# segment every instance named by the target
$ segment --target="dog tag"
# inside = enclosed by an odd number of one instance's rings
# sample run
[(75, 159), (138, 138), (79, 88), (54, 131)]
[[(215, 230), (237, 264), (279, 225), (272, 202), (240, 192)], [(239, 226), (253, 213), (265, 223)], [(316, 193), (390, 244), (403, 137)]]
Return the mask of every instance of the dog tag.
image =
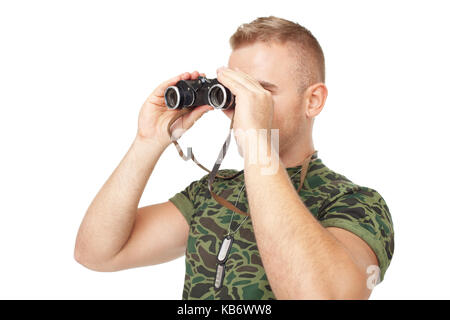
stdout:
[(218, 264), (217, 267), (215, 281), (214, 285), (216, 289), (220, 289), (222, 285), (224, 277), (225, 271), (225, 264)]
[(219, 264), (223, 264), (227, 259), (233, 242), (233, 238), (231, 235), (227, 235), (223, 240), (217, 257), (217, 260)]

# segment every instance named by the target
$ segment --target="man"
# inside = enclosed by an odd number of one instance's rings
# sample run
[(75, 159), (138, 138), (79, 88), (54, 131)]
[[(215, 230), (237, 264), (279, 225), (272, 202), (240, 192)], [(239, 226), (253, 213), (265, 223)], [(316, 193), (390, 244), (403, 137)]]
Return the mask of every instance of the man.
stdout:
[[(217, 69), (217, 79), (236, 96), (236, 109), (223, 112), (234, 121), (234, 129), (246, 132), (279, 129), (278, 148), (274, 148), (273, 139), (263, 141), (270, 152), (269, 160), (278, 164), (278, 169), (270, 174), (261, 174), (266, 165), (251, 160), (251, 144), (246, 137), (237, 139), (244, 161), (244, 170), (233, 179), (215, 178), (213, 192), (234, 204), (249, 216), (234, 212), (216, 202), (208, 189), (208, 173), (165, 202), (138, 208), (139, 201), (145, 186), (161, 154), (172, 143), (166, 128), (171, 119), (179, 115), (180, 110), (168, 110), (164, 101), (164, 89), (182, 79), (195, 79), (200, 75), (197, 71), (179, 75), (159, 85), (145, 102), (139, 115), (137, 135), (129, 151), (91, 203), (79, 229), (74, 258), (88, 268), (99, 271), (113, 271), (162, 263), (186, 254), (186, 271), (183, 299), (368, 299), (375, 282), (382, 280), (391, 260), (394, 248), (394, 236), (392, 220), (386, 203), (376, 190), (354, 184), (344, 176), (329, 169), (314, 152), (312, 133), (314, 118), (322, 111), (327, 95), (324, 60), (321, 46), (307, 29), (290, 21), (270, 16), (240, 26), (230, 40), (232, 50), (227, 67)], [(206, 112), (214, 108), (205, 105), (195, 108), (174, 123), (173, 129), (187, 130)], [(234, 237), (227, 254), (218, 255), (226, 235)], [(227, 176), (238, 171), (223, 169), (218, 173)], [(307, 172), (303, 182), (299, 187), (301, 171)], [(310, 163), (305, 165), (303, 161), (312, 155)]]

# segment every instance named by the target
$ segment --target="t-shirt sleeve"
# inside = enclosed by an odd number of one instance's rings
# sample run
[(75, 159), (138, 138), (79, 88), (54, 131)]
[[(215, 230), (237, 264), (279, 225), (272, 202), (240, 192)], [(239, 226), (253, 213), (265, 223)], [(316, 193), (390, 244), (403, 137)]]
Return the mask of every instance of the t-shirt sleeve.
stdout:
[(380, 281), (382, 281), (385, 273), (391, 261), (394, 249), (394, 232), (392, 220), (388, 207), (385, 201), (378, 192), (372, 189), (364, 187), (359, 187), (351, 190), (338, 197), (329, 203), (319, 215), (318, 218), (323, 227), (338, 227), (349, 231), (363, 239), (371, 248), (377, 256), (380, 270)]
[(204, 183), (207, 183), (206, 178), (208, 177), (208, 173), (200, 179), (192, 182), (184, 189), (174, 195), (170, 198), (168, 200), (172, 202), (176, 206), (187, 221), (190, 226), (192, 216), (194, 212), (196, 200), (196, 197), (201, 188), (207, 184)]

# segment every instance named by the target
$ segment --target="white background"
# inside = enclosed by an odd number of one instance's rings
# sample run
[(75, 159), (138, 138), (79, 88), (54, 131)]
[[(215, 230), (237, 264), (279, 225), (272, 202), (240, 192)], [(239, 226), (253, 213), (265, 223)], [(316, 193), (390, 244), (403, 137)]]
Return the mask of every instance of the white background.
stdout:
[[(384, 281), (373, 291), (372, 299), (448, 298), (450, 261), (448, 249), (449, 204), (448, 188), (449, 86), (450, 57), (448, 7), (447, 1), (205, 1), (1, 1), (0, 9), (0, 298), (84, 298), (181, 299), (184, 274), (184, 257), (166, 264), (111, 273), (100, 273), (88, 270), (74, 261), (73, 252), (78, 227), (90, 202), (129, 148), (135, 134), (139, 109), (144, 100), (159, 83), (182, 72), (197, 70), (214, 79), (216, 67), (227, 64), (230, 49), (227, 41), (239, 25), (261, 16), (274, 15), (295, 21), (311, 30), (321, 43), (326, 59), (329, 98), (315, 125), (315, 146), (326, 165), (357, 183), (378, 190), (389, 205), (395, 228), (395, 254)], [(181, 161), (173, 146), (169, 146), (157, 165), (142, 198), (141, 206), (163, 201), (206, 173), (192, 163)], [(183, 147), (190, 145), (201, 162), (212, 165), (226, 136), (229, 120), (219, 111), (207, 113), (180, 141)], [(243, 165), (234, 143), (222, 166), (241, 169)]]

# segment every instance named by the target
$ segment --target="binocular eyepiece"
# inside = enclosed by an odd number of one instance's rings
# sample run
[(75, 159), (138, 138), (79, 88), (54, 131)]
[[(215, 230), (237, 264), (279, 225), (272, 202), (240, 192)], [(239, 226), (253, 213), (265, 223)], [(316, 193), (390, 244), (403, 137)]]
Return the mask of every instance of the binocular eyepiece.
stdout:
[(170, 109), (191, 108), (203, 105), (209, 105), (217, 109), (223, 110), (235, 107), (235, 97), (228, 88), (219, 83), (217, 79), (208, 79), (200, 75), (197, 80), (179, 80), (174, 86), (170, 86), (165, 90), (164, 95), (166, 106)]

